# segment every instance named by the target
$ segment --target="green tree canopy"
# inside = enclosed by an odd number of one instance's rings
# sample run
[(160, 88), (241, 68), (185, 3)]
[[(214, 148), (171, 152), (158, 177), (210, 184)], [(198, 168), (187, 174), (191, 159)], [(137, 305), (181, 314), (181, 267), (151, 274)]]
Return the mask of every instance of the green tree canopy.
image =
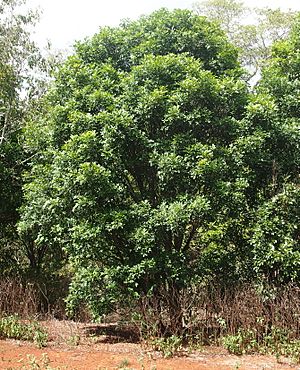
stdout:
[(232, 152), (231, 145), (239, 136), (248, 96), (246, 85), (238, 78), (241, 74), (236, 51), (228, 42), (223, 32), (203, 18), (186, 11), (178, 10), (171, 12), (164, 9), (133, 22), (126, 22), (115, 28), (105, 28), (92, 38), (76, 45), (76, 52), (61, 68), (49, 97), (50, 101), (49, 124), (52, 129), (52, 136), (48, 150), (43, 154), (41, 163), (34, 167), (25, 189), (25, 198), (19, 230), (23, 237), (31, 237), (35, 245), (36, 259), (47, 251), (49, 257), (62, 248), (67, 252), (74, 274), (69, 301), (70, 310), (82, 300), (87, 302), (94, 314), (98, 315), (112, 308), (115, 302), (164, 289), (169, 300), (171, 326), (180, 327), (180, 306), (175, 293), (202, 273), (198, 263), (203, 247), (198, 241), (200, 235), (207, 233), (216, 216), (220, 219), (233, 217), (244, 204), (244, 189), (248, 184), (238, 176), (241, 169)]
[(203, 17), (198, 17), (187, 10), (177, 10), (170, 12), (166, 9), (162, 9), (149, 16), (142, 17), (136, 21), (124, 21), (119, 27), (115, 28), (106, 27), (101, 29), (101, 31), (91, 39), (77, 45), (77, 54), (84, 62), (100, 64), (105, 61), (110, 63), (114, 67), (121, 70), (129, 71), (133, 65), (139, 64), (145, 55), (151, 54), (155, 55), (178, 54), (186, 53), (202, 61), (204, 68), (209, 70), (218, 75), (223, 74), (232, 74), (241, 73), (236, 58), (237, 52), (233, 46), (229, 43), (221, 30)]

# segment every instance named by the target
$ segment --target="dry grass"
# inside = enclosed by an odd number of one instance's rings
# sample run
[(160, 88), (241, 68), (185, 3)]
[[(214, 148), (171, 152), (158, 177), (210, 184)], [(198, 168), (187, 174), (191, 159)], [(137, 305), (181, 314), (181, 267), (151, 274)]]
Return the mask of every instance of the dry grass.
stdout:
[[(228, 290), (218, 286), (194, 287), (177, 292), (173, 291), (161, 291), (151, 298), (147, 297), (141, 298), (136, 307), (131, 307), (124, 311), (118, 312), (117, 316), (123, 328), (130, 324), (132, 329), (132, 317), (134, 317), (135, 329), (141, 338), (150, 337), (169, 336), (173, 334), (182, 335), (186, 338), (195, 338), (203, 343), (215, 343), (225, 335), (235, 335), (240, 329), (256, 331), (258, 339), (273, 328), (281, 329), (288, 333), (291, 339), (300, 338), (300, 287), (293, 285), (286, 286), (281, 288), (268, 287), (261, 291), (251, 285)], [(47, 303), (47, 297), (39, 286), (13, 279), (3, 279), (0, 283), (0, 316), (16, 314), (25, 319), (34, 317), (45, 318), (65, 318), (64, 307), (60, 300), (57, 304), (47, 305), (47, 311), (43, 305), (43, 301)], [(172, 302), (177, 302), (176, 311), (178, 315), (178, 322), (179, 328), (174, 328), (170, 320), (170, 294)], [(64, 331), (68, 337), (76, 339), (79, 329), (78, 324), (71, 324), (65, 323), (71, 327)], [(82, 311), (81, 323), (83, 316), (88, 321), (89, 316), (85, 307)], [(53, 320), (52, 325), (58, 325), (58, 321)], [(63, 342), (67, 338), (61, 338)]]
[[(25, 319), (34, 317), (45, 318), (52, 317), (62, 319), (66, 319), (65, 304), (64, 299), (67, 292), (67, 283), (63, 280), (60, 285), (48, 287), (46, 283), (37, 281), (33, 282), (25, 282), (21, 279), (17, 278), (3, 278), (0, 282), (0, 316), (16, 314)], [(87, 316), (82, 309), (82, 315), (85, 319)]]
[[(223, 289), (219, 287), (211, 286), (200, 289), (196, 287), (192, 289), (179, 291), (177, 299), (178, 303), (178, 315), (181, 319), (181, 333), (188, 338), (196, 335), (205, 343), (215, 342), (224, 335), (235, 334), (241, 329), (246, 330), (250, 329), (255, 331), (259, 337), (273, 328), (282, 329), (289, 333), (291, 338), (300, 338), (300, 291), (299, 287), (291, 285), (281, 288), (270, 287), (261, 292), (251, 285), (233, 289)], [(170, 334), (170, 320), (167, 294), (162, 293), (151, 298), (145, 297), (140, 301), (138, 326), (141, 330), (141, 335), (162, 336)]]
[(0, 281), (0, 316), (17, 314), (24, 318), (35, 316), (39, 311), (39, 304), (38, 293), (36, 287), (32, 284), (28, 283), (24, 284), (18, 279), (7, 278)]

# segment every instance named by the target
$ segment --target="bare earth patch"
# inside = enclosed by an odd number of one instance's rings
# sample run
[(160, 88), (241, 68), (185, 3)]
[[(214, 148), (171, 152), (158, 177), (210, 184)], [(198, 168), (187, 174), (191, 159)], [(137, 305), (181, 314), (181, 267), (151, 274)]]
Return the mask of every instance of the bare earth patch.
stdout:
[(189, 353), (183, 353), (182, 356), (169, 359), (164, 359), (161, 354), (150, 350), (144, 346), (135, 342), (134, 332), (126, 331), (120, 333), (115, 325), (89, 325), (51, 320), (43, 323), (49, 333), (49, 345), (45, 348), (39, 349), (33, 344), (26, 342), (11, 340), (0, 340), (0, 369), (48, 369), (59, 369), (64, 370), (79, 369), (94, 370), (116, 369), (165, 370), (198, 370), (209, 369), (213, 370), (242, 369), (300, 369), (300, 366), (291, 364), (284, 358), (279, 364), (274, 357), (253, 355), (237, 356), (228, 354), (226, 350), (219, 347), (205, 347), (200, 351)]

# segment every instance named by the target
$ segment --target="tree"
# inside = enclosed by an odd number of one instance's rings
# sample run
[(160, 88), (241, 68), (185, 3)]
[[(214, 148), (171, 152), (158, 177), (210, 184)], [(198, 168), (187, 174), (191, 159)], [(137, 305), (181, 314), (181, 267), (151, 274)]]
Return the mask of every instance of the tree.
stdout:
[[(277, 43), (273, 46), (272, 55), (268, 67), (263, 70), (263, 76), (258, 86), (258, 98), (261, 102), (256, 105), (256, 118), (260, 117), (261, 127), (268, 133), (268, 137), (265, 141), (265, 147), (269, 151), (268, 162), (269, 171), (267, 171), (269, 179), (268, 195), (264, 200), (259, 209), (252, 241), (254, 252), (254, 266), (258, 273), (273, 283), (280, 284), (292, 281), (299, 282), (298, 268), (299, 264), (299, 220), (300, 214), (299, 201), (300, 135), (299, 108), (299, 44), (299, 28), (300, 22), (299, 16), (288, 39)], [(272, 119), (263, 107), (265, 101), (269, 101), (269, 112), (272, 112)]]
[(0, 266), (3, 274), (16, 269), (24, 259), (21, 252), (22, 246), (16, 234), (16, 223), (19, 217), (18, 209), (22, 201), (22, 172), (28, 165), (28, 160), (32, 153), (27, 153), (23, 145), (23, 129), (30, 110), (37, 112), (39, 108), (38, 98), (44, 94), (47, 78), (47, 72), (48, 64), (38, 48), (31, 40), (31, 29), (38, 19), (38, 14), (33, 11), (24, 12), (21, 7), (26, 2), (22, 0), (7, 0), (0, 3), (0, 45), (1, 49), (0, 62), (0, 241)]
[[(252, 280), (280, 285), (291, 281), (299, 282), (297, 267), (299, 263), (299, 215), (298, 198), (300, 158), (299, 145), (300, 140), (299, 117), (299, 21), (292, 12), (284, 13), (278, 10), (264, 9), (255, 9), (256, 14), (260, 17), (256, 26), (243, 26), (239, 18), (246, 9), (239, 3), (232, 1), (210, 1), (204, 3), (204, 8), (199, 5), (201, 11), (217, 21), (230, 33), (231, 40), (237, 37), (240, 44), (245, 36), (239, 36), (239, 32), (253, 29), (253, 34), (243, 47), (249, 57), (253, 53), (254, 57), (264, 61), (265, 67), (257, 61), (257, 66), (262, 67), (262, 76), (249, 100), (240, 137), (231, 145), (237, 162), (241, 163), (244, 170), (243, 178), (248, 185), (244, 193), (247, 205), (243, 211), (248, 219), (234, 231), (239, 235), (241, 247), (243, 238), (240, 234), (242, 226), (245, 231), (243, 252), (245, 263), (240, 264), (244, 270), (248, 269)], [(204, 255), (206, 265), (216, 267), (212, 253), (207, 256)], [(216, 244), (217, 256), (222, 256), (222, 241), (219, 237)], [(224, 242), (224, 230), (218, 226), (217, 238), (221, 234)], [(292, 19), (295, 23), (291, 31)], [(272, 46), (269, 44), (277, 40)], [(247, 63), (251, 63), (251, 57)], [(254, 273), (250, 274), (250, 268)], [(253, 49), (249, 45), (253, 44)]]
[(279, 9), (263, 8), (248, 8), (241, 2), (233, 0), (209, 0), (195, 3), (194, 8), (198, 14), (207, 16), (210, 19), (217, 22), (225, 31), (229, 38), (240, 50), (240, 59), (243, 65), (247, 67), (249, 71), (249, 79), (255, 76), (259, 76), (260, 71), (270, 57), (272, 44), (276, 41), (283, 40), (287, 38), (290, 32), (291, 28), (296, 16), (296, 12), (290, 11), (283, 12)]
[(299, 246), (300, 234), (299, 222), (300, 222), (300, 189), (299, 184), (287, 184), (279, 193), (273, 196), (271, 200), (265, 202), (260, 208), (257, 214), (257, 222), (255, 226), (252, 240), (254, 259), (254, 266), (259, 276), (261, 281), (278, 285), (292, 282), (299, 283), (300, 250)]
[(26, 14), (19, 13), (19, 7), (26, 2), (22, 0), (9, 0), (1, 3), (0, 12), (1, 16), (0, 31), (0, 45), (2, 50), (0, 59), (1, 71), (1, 88), (2, 92), (1, 99), (1, 130), (0, 143), (2, 144), (9, 139), (20, 126), (20, 111), (25, 100), (20, 98), (21, 89), (23, 95), (31, 93), (32, 84), (30, 84), (30, 80), (34, 78), (33, 71), (37, 64), (37, 60), (41, 58), (38, 50), (30, 38), (30, 27), (35, 24), (38, 17), (37, 13), (30, 11)]
[(223, 28), (230, 38), (234, 38), (234, 36), (240, 27), (241, 25), (241, 21), (247, 13), (248, 9), (244, 6), (243, 2), (239, 2), (234, 0), (210, 0), (199, 2), (194, 4), (194, 8), (196, 12), (200, 15), (204, 15), (208, 17), (208, 19), (215, 21)]
[(115, 303), (163, 291), (168, 302), (169, 316), (169, 329), (176, 333), (182, 330), (181, 311), (178, 297), (180, 290), (202, 275), (199, 260), (203, 246), (198, 242), (201, 235), (208, 233), (215, 217), (221, 221), (233, 217), (243, 205), (245, 182), (239, 180), (240, 169), (229, 146), (238, 138), (241, 127), (239, 120), (243, 117), (248, 96), (246, 85), (240, 79), (242, 72), (237, 61), (237, 52), (227, 41), (222, 31), (202, 17), (194, 15), (189, 11), (176, 10), (172, 12), (163, 9), (135, 22), (126, 22), (115, 28), (105, 28), (92, 38), (76, 45), (76, 53), (61, 67), (49, 98), (49, 125), (52, 131), (52, 137), (40, 163), (34, 167), (25, 186), (25, 197), (19, 229), (21, 236), (32, 235), (37, 255), (46, 253), (42, 266), (52, 260), (51, 256), (62, 249), (67, 253), (74, 274), (68, 303), (71, 310), (81, 301), (86, 301), (95, 316), (112, 309)]

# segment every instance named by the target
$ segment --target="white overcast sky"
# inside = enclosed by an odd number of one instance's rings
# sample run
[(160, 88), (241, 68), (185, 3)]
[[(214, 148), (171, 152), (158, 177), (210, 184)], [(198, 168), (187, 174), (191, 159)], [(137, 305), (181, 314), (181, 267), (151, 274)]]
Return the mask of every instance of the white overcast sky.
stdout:
[[(147, 14), (162, 7), (172, 8), (191, 8), (195, 0), (27, 0), (27, 4), (31, 8), (39, 7), (43, 12), (39, 25), (36, 27), (35, 38), (41, 46), (46, 44), (46, 40), (50, 40), (54, 48), (66, 49), (73, 45), (74, 41), (92, 35), (98, 31), (99, 27), (107, 25), (114, 26), (118, 25), (121, 19), (127, 18), (134, 19), (138, 18), (141, 14)], [(282, 10), (291, 9), (300, 11), (300, 0), (245, 0), (244, 4), (248, 6), (256, 6), (261, 7), (268, 6), (274, 8), (281, 8)]]

